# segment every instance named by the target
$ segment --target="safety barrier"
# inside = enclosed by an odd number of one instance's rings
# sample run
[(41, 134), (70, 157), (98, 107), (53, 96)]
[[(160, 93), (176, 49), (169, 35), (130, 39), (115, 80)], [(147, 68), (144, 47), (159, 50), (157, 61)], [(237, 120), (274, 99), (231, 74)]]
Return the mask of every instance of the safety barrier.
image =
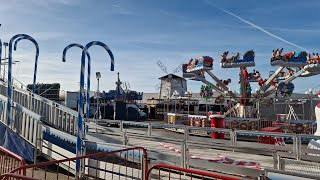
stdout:
[[(178, 180), (185, 179), (183, 180), (190, 179), (214, 179), (233, 180), (238, 180), (242, 178), (239, 178), (223, 175), (216, 174), (205, 172), (189, 169), (182, 168), (163, 164), (157, 164), (155, 165), (154, 165), (149, 169), (147, 173), (146, 180), (153, 179), (169, 179), (167, 180), (174, 179), (180, 179)], [(153, 171), (157, 171), (158, 172), (154, 173), (153, 172)]]
[[(224, 127), (225, 129), (229, 129), (248, 130), (259, 130), (266, 127), (272, 127), (273, 120), (269, 120), (254, 118), (243, 118), (227, 117), (225, 118)], [(211, 127), (211, 123), (207, 116), (205, 115), (191, 115), (185, 114), (171, 113), (167, 113), (168, 117), (167, 120), (168, 124), (175, 125), (184, 125), (194, 127)]]
[[(19, 167), (24, 166), (25, 166), (25, 160), (19, 156), (4, 148), (0, 146), (0, 175), (2, 175), (11, 171)], [(21, 168), (17, 173), (18, 174), (26, 175), (26, 170), (25, 168)]]
[[(146, 170), (148, 169), (147, 158), (147, 154), (146, 149), (139, 147), (129, 148), (107, 152), (92, 154), (84, 156), (53, 161), (29, 165), (24, 166), (16, 169), (10, 172), (12, 174), (16, 174), (20, 171), (25, 169), (28, 173), (27, 176), (31, 179), (39, 179), (43, 180), (50, 179), (50, 180), (57, 179), (72, 179), (77, 178), (74, 176), (75, 172), (75, 161), (80, 159), (81, 163), (81, 178), (98, 179), (119, 179), (123, 178), (134, 179), (144, 179), (146, 176)], [(1, 176), (0, 175), (0, 179), (16, 179), (11, 175), (6, 174)]]
[[(48, 124), (60, 130), (68, 133), (74, 135), (76, 134), (77, 124), (77, 118), (78, 112), (64, 106), (55, 102), (40, 96), (41, 95), (33, 94), (30, 90), (22, 89), (18, 88), (20, 87), (14, 87), (12, 94), (12, 101), (15, 102), (41, 116), (43, 121)], [(6, 98), (7, 92), (7, 84), (3, 82), (0, 82), (0, 94)]]
[(36, 94), (34, 94), (29, 91), (24, 90), (20, 89), (14, 89), (13, 92), (13, 101), (19, 103), (23, 106), (28, 108), (29, 109), (33, 109), (34, 112), (42, 116), (43, 121), (60, 130), (68, 133), (74, 135), (76, 134), (77, 126), (77, 111), (75, 111), (62, 105), (55, 102), (47, 99)]
[[(227, 152), (231, 152), (229, 158), (237, 162), (238, 156), (231, 153), (235, 151), (244, 153), (242, 157), (256, 155), (264, 154), (263, 159), (257, 159), (256, 162), (261, 164), (260, 168), (273, 168), (278, 161), (272, 157), (276, 154), (289, 161), (285, 161), (286, 171), (301, 173), (307, 172), (307, 168), (291, 168), (294, 159), (302, 165), (311, 168), (315, 164), (320, 161), (320, 151), (306, 148), (301, 143), (301, 139), (320, 139), (320, 136), (302, 135), (288, 133), (270, 132), (257, 131), (237, 130), (213, 128), (198, 128), (179, 125), (152, 124), (143, 122), (136, 122), (109, 120), (98, 120), (103, 124), (110, 123), (119, 124), (120, 128), (112, 127), (107, 127), (96, 125), (93, 119), (89, 125), (89, 134), (98, 131), (99, 135), (108, 138), (118, 139), (120, 144), (128, 144), (145, 147), (149, 150), (157, 151), (158, 153), (149, 153), (151, 158), (151, 162), (158, 163), (155, 159), (177, 166), (187, 168), (188, 164), (193, 167), (206, 167), (210, 169), (215, 169), (220, 168), (221, 172), (226, 170), (242, 174), (256, 177), (261, 173), (259, 170), (237, 166), (233, 169), (225, 164), (224, 165), (207, 162), (208, 157), (212, 157), (215, 150), (213, 149), (224, 150)], [(223, 133), (226, 137), (224, 140), (207, 138), (200, 138), (193, 135), (193, 131), (212, 132)], [(285, 146), (274, 144), (264, 144), (258, 143), (259, 138), (269, 138), (280, 138), (286, 141), (290, 145)], [(175, 156), (168, 152), (160, 153), (162, 151), (168, 151), (160, 143), (171, 146), (178, 150)], [(160, 138), (159, 133), (160, 129), (167, 129), (176, 132), (176, 135), (169, 133), (164, 133)], [(251, 137), (251, 141), (247, 142), (237, 140), (239, 136)], [(191, 154), (197, 157), (203, 157), (205, 160), (187, 158), (187, 150), (189, 150), (189, 155)], [(312, 163), (305, 162), (310, 160)], [(207, 151), (201, 149), (209, 149)], [(317, 175), (317, 172), (312, 173)]]
[[(38, 148), (40, 147), (40, 141), (42, 137), (42, 126), (41, 119), (42, 117), (19, 104), (15, 102), (11, 104), (13, 105), (12, 114), (13, 120), (9, 126), (9, 128), (18, 134), (35, 147)], [(7, 99), (8, 98), (0, 94), (0, 98), (2, 105), (2, 107), (6, 107)], [(3, 112), (0, 117), (0, 121), (1, 120), (3, 124), (6, 124), (6, 112)]]

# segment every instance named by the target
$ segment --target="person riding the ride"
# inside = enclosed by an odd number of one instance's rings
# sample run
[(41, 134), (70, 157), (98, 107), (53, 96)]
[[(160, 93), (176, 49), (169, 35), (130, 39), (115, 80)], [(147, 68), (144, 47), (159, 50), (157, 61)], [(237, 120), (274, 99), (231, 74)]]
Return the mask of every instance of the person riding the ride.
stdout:
[(284, 53), (283, 60), (286, 62), (288, 62), (290, 58), (291, 59), (295, 54), (295, 52), (290, 52), (285, 54)]

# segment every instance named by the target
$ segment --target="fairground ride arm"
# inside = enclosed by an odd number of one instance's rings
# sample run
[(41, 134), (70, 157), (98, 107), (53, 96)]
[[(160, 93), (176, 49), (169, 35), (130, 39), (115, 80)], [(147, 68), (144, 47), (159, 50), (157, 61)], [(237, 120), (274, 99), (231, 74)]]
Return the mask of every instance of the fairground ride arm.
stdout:
[[(303, 70), (301, 70), (297, 73), (296, 73), (293, 75), (289, 77), (285, 80), (282, 82), (286, 83), (290, 82), (297, 78), (298, 77), (303, 73), (306, 71), (302, 69)], [(263, 97), (266, 97), (272, 94), (276, 91), (276, 89), (274, 86), (273, 88), (267, 91), (263, 94)]]
[(271, 85), (274, 80), (284, 68), (285, 67), (279, 67), (275, 73), (269, 78), (268, 79), (264, 84), (265, 85), (261, 86), (259, 91), (261, 91), (265, 92)]
[(219, 84), (219, 85), (223, 90), (228, 91), (228, 92), (230, 95), (231, 97), (235, 98), (235, 96), (232, 91), (229, 92), (229, 88), (222, 82), (210, 71), (206, 71), (217, 84)]

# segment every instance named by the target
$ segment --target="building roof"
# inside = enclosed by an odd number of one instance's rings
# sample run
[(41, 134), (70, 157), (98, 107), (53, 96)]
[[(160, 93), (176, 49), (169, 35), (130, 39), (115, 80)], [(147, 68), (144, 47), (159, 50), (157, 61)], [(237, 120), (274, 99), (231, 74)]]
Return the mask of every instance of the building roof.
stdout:
[(169, 76), (172, 76), (173, 79), (180, 79), (187, 80), (185, 78), (178, 76), (174, 74), (168, 74), (159, 78), (161, 80), (169, 78)]

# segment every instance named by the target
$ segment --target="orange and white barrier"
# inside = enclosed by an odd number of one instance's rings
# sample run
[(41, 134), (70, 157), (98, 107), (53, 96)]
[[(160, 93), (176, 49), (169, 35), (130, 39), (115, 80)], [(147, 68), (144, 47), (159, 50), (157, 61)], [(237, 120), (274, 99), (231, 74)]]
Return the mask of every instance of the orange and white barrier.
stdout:
[[(206, 160), (209, 162), (224, 164), (227, 164), (239, 166), (250, 168), (259, 169), (259, 170), (263, 168), (260, 167), (260, 164), (256, 162), (246, 161), (239, 161), (233, 160), (222, 155), (218, 154), (216, 155), (216, 159), (201, 158), (201, 157), (190, 154), (189, 153), (189, 157), (192, 159), (197, 159)], [(163, 143), (160, 143), (160, 145), (168, 149), (177, 153), (181, 154), (181, 150), (175, 148), (167, 145)]]

